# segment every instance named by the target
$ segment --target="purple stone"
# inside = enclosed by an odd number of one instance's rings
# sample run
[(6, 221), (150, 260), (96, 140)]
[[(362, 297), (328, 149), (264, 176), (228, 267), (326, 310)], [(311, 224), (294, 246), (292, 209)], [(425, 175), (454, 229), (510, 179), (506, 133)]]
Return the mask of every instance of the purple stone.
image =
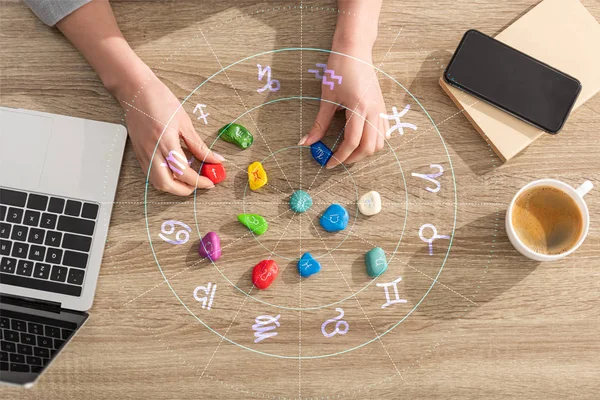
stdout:
[(221, 256), (221, 251), (220, 238), (216, 232), (209, 232), (201, 239), (198, 250), (199, 255), (203, 258), (208, 258), (213, 261), (218, 260)]

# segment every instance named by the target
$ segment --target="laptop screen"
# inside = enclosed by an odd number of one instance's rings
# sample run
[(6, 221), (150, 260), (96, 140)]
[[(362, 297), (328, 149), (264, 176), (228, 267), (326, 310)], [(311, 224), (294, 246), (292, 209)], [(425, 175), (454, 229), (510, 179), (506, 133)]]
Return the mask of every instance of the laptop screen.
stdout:
[(64, 310), (49, 311), (30, 306), (25, 302), (2, 297), (0, 301), (0, 383), (24, 386), (31, 386), (52, 362), (87, 319), (89, 314)]

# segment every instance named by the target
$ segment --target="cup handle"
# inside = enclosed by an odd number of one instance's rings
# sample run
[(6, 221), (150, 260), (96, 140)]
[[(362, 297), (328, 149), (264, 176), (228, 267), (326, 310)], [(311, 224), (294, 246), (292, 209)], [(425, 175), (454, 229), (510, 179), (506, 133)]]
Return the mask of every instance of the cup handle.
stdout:
[(576, 189), (577, 193), (582, 197), (586, 195), (593, 187), (593, 185), (591, 181), (587, 180)]

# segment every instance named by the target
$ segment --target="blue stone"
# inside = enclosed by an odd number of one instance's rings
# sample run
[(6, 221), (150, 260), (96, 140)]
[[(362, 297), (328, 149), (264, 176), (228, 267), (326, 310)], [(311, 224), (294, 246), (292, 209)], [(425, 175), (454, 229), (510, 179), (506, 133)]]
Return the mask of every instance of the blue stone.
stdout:
[(345, 208), (338, 204), (333, 204), (327, 208), (327, 209), (320, 219), (320, 224), (326, 231), (331, 232), (340, 231), (346, 228), (348, 224), (349, 217), (348, 213)]
[(306, 192), (302, 190), (296, 190), (292, 195), (290, 201), (290, 207), (293, 211), (298, 213), (302, 213), (308, 210), (312, 206), (313, 202), (311, 196)]
[(332, 152), (322, 141), (318, 141), (310, 146), (311, 148), (311, 153), (313, 157), (321, 166), (325, 166), (331, 157), (332, 156)]
[(297, 265), (299, 274), (303, 277), (307, 277), (317, 273), (321, 270), (321, 266), (319, 262), (315, 259), (313, 257), (309, 252), (303, 254), (299, 261)]

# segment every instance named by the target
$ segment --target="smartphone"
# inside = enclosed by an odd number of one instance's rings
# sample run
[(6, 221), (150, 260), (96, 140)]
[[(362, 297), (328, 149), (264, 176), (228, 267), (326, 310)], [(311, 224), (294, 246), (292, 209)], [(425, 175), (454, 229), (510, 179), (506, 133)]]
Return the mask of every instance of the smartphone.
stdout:
[(465, 33), (444, 73), (444, 78), (446, 82), (487, 102), (549, 133), (557, 134), (563, 126), (581, 90), (581, 83), (576, 79), (552, 67), (476, 30), (470, 30)]

